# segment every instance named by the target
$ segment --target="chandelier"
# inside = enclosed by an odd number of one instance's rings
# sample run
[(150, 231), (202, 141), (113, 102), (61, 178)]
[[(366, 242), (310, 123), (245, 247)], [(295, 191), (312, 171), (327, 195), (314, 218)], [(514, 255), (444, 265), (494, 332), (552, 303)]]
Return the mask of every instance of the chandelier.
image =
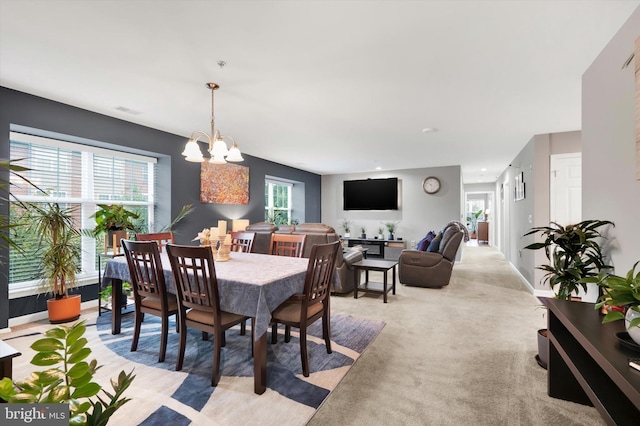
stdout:
[[(214, 91), (220, 87), (215, 83), (207, 83), (206, 85), (211, 91), (211, 134), (201, 131), (197, 131), (193, 132), (182, 153), (186, 161), (195, 162), (203, 162), (204, 158), (201, 150), (197, 142), (203, 137), (208, 143), (208, 151), (211, 156), (209, 162), (216, 164), (223, 164), (227, 162), (240, 162), (244, 160), (238, 147), (233, 138), (229, 136), (222, 136), (219, 131), (214, 129)], [(233, 143), (229, 150), (223, 139), (228, 139)]]

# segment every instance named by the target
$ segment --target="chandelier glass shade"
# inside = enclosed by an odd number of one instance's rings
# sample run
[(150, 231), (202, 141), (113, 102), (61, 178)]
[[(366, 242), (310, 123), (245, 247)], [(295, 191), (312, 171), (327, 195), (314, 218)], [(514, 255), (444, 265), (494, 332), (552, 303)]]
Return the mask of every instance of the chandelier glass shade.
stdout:
[[(205, 161), (203, 154), (197, 142), (202, 139), (208, 143), (208, 151), (211, 156), (209, 162), (216, 164), (223, 164), (227, 162), (240, 162), (244, 160), (238, 147), (233, 138), (229, 136), (222, 136), (214, 127), (214, 91), (220, 87), (215, 83), (207, 83), (206, 85), (211, 91), (212, 100), (211, 111), (211, 134), (201, 131), (197, 131), (193, 132), (182, 153), (186, 161), (195, 162), (201, 162)], [(232, 143), (231, 148), (228, 149), (224, 139), (229, 139)]]

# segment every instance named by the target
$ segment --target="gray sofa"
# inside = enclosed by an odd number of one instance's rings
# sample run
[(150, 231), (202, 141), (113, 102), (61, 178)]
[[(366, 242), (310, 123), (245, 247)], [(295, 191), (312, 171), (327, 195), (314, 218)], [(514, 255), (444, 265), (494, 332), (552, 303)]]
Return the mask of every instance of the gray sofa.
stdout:
[[(303, 257), (309, 257), (312, 245), (317, 244), (325, 244), (339, 240), (339, 237), (334, 228), (320, 223), (307, 223), (296, 225), (281, 225), (277, 226), (271, 223), (261, 222), (247, 226), (246, 231), (256, 233), (254, 240), (253, 252), (258, 253), (268, 254), (269, 250), (271, 235), (273, 233), (288, 234), (302, 234), (306, 235), (305, 246)], [(359, 261), (363, 258), (362, 252), (357, 250), (348, 250), (344, 253), (339, 249), (336, 261), (336, 269), (341, 282), (332, 284), (332, 292), (341, 294), (353, 291), (356, 281), (359, 285), (359, 276), (355, 278), (352, 264)]]
[(449, 284), (450, 279), (457, 252), (465, 235), (464, 231), (459, 224), (452, 222), (442, 231), (442, 237), (438, 252), (430, 252), (411, 249), (403, 250), (400, 255), (398, 268), (399, 270), (399, 279), (400, 283), (411, 286), (428, 287), (443, 287)]

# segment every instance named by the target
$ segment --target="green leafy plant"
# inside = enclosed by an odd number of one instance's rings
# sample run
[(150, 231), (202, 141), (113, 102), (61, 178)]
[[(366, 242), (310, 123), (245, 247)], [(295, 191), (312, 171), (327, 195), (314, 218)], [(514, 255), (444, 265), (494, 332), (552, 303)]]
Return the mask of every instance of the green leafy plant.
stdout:
[(192, 204), (185, 204), (181, 209), (176, 216), (171, 222), (171, 223), (163, 227), (159, 232), (166, 232), (173, 231), (177, 224), (181, 221), (188, 215), (193, 212), (194, 208)]
[(27, 216), (36, 233), (42, 237), (38, 249), (39, 267), (36, 272), (41, 281), (41, 288), (47, 293), (52, 293), (58, 299), (68, 296), (68, 289), (77, 285), (76, 274), (79, 270), (81, 258), (81, 250), (79, 242), (80, 233), (74, 226), (74, 208), (63, 208), (57, 203), (47, 203), (43, 204), (29, 203), (28, 207)]
[[(624, 277), (608, 273), (602, 272), (596, 277), (589, 277), (582, 280), (588, 282), (596, 283), (602, 288), (603, 292), (595, 308), (600, 309), (604, 306), (615, 308), (615, 307), (632, 309), (640, 313), (640, 270), (637, 274), (635, 270), (640, 261), (637, 261)], [(613, 309), (607, 313), (603, 319), (603, 323), (625, 319), (624, 309)], [(640, 316), (630, 321), (629, 328), (636, 327), (640, 327)]]
[[(10, 403), (68, 403), (70, 412), (69, 423), (73, 425), (105, 425), (117, 409), (130, 400), (122, 395), (134, 380), (133, 370), (128, 374), (123, 371), (119, 373), (117, 380), (111, 380), (113, 393), (105, 391), (100, 384), (93, 382), (93, 375), (100, 367), (95, 359), (89, 362), (85, 361), (91, 353), (91, 349), (87, 346), (88, 340), (83, 336), (87, 328), (83, 320), (71, 326), (59, 326), (46, 331), (45, 337), (34, 342), (31, 347), (36, 353), (30, 363), (45, 370), (32, 372), (29, 378), (16, 382), (4, 377), (0, 382), (0, 397)], [(105, 396), (99, 396), (101, 389)]]
[(387, 229), (390, 234), (394, 234), (399, 222), (386, 222), (385, 225)]
[[(21, 174), (23, 172), (29, 171), (29, 168), (16, 164), (24, 159), (16, 159), (12, 160), (6, 159), (0, 159), (0, 171), (4, 170), (8, 171), (9, 179), (0, 178), (0, 201), (7, 203), (11, 202), (16, 203), (22, 208), (26, 210), (27, 207), (10, 193), (10, 186), (15, 184), (11, 182), (11, 176), (15, 177), (20, 181), (22, 181), (28, 185), (39, 190), (40, 189)], [(11, 247), (22, 253), (21, 247), (12, 236), (13, 232), (22, 226), (26, 226), (27, 222), (10, 222), (10, 216), (3, 213), (0, 217), (0, 247)], [(2, 259), (0, 259), (0, 265), (2, 265)]]
[(524, 236), (538, 234), (543, 237), (545, 241), (529, 244), (524, 249), (535, 250), (544, 248), (546, 257), (551, 262), (546, 265), (541, 265), (536, 268), (545, 271), (544, 283), (548, 282), (552, 289), (558, 288), (556, 292), (556, 299), (570, 300), (572, 294), (580, 287), (587, 292), (587, 284), (585, 278), (597, 276), (601, 271), (612, 268), (605, 263), (601, 248), (597, 241), (603, 235), (596, 229), (606, 225), (616, 226), (612, 222), (605, 220), (586, 220), (573, 225), (562, 226), (552, 221), (550, 226), (532, 228)]
[(347, 219), (343, 219), (341, 226), (343, 229), (345, 233), (350, 233), (351, 225), (351, 221)]
[(477, 231), (477, 224), (478, 220), (483, 213), (483, 210), (478, 210), (477, 212), (473, 212), (468, 214), (466, 219), (468, 227), (470, 227), (470, 232), (472, 233), (476, 233)]
[(94, 228), (88, 232), (90, 236), (97, 237), (110, 231), (115, 231), (124, 230), (134, 232), (138, 232), (138, 227), (134, 222), (134, 220), (138, 219), (139, 215), (127, 209), (122, 205), (113, 204), (109, 205), (103, 204), (98, 204), (98, 210), (93, 214), (90, 217), (95, 219), (96, 224)]

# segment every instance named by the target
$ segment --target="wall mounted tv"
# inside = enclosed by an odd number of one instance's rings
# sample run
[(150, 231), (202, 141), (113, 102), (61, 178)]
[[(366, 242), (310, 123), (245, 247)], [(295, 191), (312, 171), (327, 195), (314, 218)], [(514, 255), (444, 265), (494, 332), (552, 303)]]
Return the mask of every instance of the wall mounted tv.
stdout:
[(345, 180), (343, 183), (343, 210), (398, 210), (398, 178), (386, 178), (384, 179)]

